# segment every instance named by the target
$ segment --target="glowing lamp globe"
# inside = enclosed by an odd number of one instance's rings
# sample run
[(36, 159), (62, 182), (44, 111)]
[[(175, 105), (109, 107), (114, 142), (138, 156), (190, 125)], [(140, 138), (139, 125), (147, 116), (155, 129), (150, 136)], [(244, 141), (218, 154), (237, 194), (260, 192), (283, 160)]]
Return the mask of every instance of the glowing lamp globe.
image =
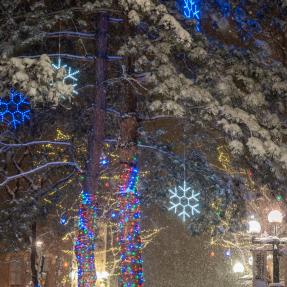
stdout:
[(278, 210), (275, 210), (271, 211), (268, 215), (268, 219), (269, 223), (282, 223), (283, 218), (283, 214)]
[(257, 232), (257, 234), (261, 232), (261, 226), (259, 222), (255, 220), (252, 220), (248, 222), (249, 226), (248, 234), (249, 233), (256, 234)]
[(242, 263), (238, 262), (234, 264), (233, 268), (233, 272), (236, 273), (243, 273), (244, 271), (244, 267)]

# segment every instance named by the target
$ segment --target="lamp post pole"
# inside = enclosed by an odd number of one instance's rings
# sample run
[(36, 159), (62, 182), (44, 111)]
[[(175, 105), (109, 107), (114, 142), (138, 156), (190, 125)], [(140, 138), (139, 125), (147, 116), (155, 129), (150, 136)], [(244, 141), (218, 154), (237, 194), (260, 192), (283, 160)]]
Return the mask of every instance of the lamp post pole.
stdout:
[[(283, 214), (278, 210), (272, 210), (268, 215), (268, 219), (269, 223), (274, 224), (274, 236), (262, 237), (258, 237), (257, 239), (254, 235), (252, 238), (252, 243), (259, 244), (267, 244), (272, 245), (273, 261), (273, 282), (274, 286), (278, 284), (279, 287), (280, 283), (280, 276), (279, 255), (279, 248), (281, 244), (286, 244), (287, 242), (287, 238), (279, 238), (277, 235), (277, 224), (283, 223), (282, 222), (283, 218)], [(261, 229), (259, 222), (251, 221), (249, 223), (249, 232), (252, 233), (260, 233)]]
[(273, 242), (273, 282), (276, 283), (280, 283), (280, 279), (279, 262), (279, 244), (275, 243), (275, 245)]

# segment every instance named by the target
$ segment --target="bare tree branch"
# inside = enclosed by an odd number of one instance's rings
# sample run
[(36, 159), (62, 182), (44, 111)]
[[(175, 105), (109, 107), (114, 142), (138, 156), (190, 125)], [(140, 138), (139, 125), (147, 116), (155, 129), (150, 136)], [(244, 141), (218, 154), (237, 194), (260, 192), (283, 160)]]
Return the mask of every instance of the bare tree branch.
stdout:
[[(164, 150), (159, 148), (160, 147), (147, 145), (140, 144), (136, 145), (140, 148), (149, 149), (154, 151), (159, 152), (163, 154), (167, 155), (172, 158), (174, 158), (180, 161), (180, 162), (183, 161), (180, 157), (175, 154)], [(107, 143), (111, 143), (116, 144), (118, 141), (115, 139), (105, 139), (106, 144)]]
[(45, 37), (50, 38), (58, 38), (60, 36), (73, 37), (77, 37), (91, 39), (95, 39), (95, 33), (76, 32), (74, 32), (76, 31), (61, 31), (57, 32), (46, 32), (44, 35)]
[[(13, 159), (14, 166), (17, 168), (18, 172), (20, 172), (20, 174), (23, 174), (24, 172), (20, 167), (18, 163), (17, 163), (15, 159)], [(33, 180), (32, 180), (27, 176), (23, 176), (28, 182), (29, 180), (29, 182), (33, 187), (34, 185)]]
[[(96, 56), (90, 56), (88, 55), (82, 56), (70, 54), (62, 54), (56, 53), (58, 54), (45, 54), (51, 58), (57, 58), (60, 56), (64, 59), (77, 60), (90, 62), (94, 62), (96, 58)], [(123, 57), (119, 56), (107, 56), (107, 60), (110, 61), (122, 60)], [(24, 56), (19, 56), (19, 58), (25, 58), (36, 59), (41, 57), (43, 55), (26, 55)]]
[(82, 172), (82, 171), (79, 167), (75, 162), (50, 162), (35, 168), (31, 170), (15, 175), (7, 177), (6, 178), (1, 184), (0, 182), (0, 187), (4, 187), (9, 182), (21, 177), (25, 177), (29, 175), (40, 171), (49, 167), (56, 166), (72, 166), (76, 168), (78, 170)]
[(33, 141), (25, 143), (14, 144), (10, 144), (6, 143), (0, 141), (0, 152), (5, 152), (11, 148), (20, 148), (29, 146), (34, 145), (49, 145), (47, 144), (54, 145), (59, 145), (68, 146), (72, 146), (72, 144), (68, 142), (54, 141)]

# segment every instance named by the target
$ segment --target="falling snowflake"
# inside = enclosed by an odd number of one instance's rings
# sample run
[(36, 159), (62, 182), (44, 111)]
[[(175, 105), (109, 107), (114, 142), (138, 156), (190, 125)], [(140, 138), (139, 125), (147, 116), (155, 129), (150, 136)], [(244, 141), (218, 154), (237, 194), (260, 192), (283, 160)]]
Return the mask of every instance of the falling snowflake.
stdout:
[(8, 100), (4, 98), (0, 98), (0, 120), (8, 126), (11, 126), (16, 129), (16, 127), (20, 125), (30, 118), (30, 104), (27, 98), (21, 93), (13, 89), (10, 90), (9, 100)]
[(184, 0), (183, 12), (185, 17), (188, 19), (195, 19), (197, 23), (196, 25), (196, 29), (199, 33), (200, 29), (200, 16), (199, 5), (198, 0)]
[(76, 88), (78, 80), (78, 76), (80, 72), (79, 70), (74, 70), (70, 67), (62, 63), (62, 60), (59, 56), (57, 64), (52, 64), (53, 68), (57, 70), (62, 69), (62, 67), (65, 71), (66, 72), (66, 76), (64, 77), (63, 82), (66, 84), (72, 84), (73, 88), (73, 92), (74, 94), (78, 94)]
[(196, 193), (191, 187), (187, 187), (186, 183), (184, 180), (183, 186), (175, 187), (174, 190), (169, 189), (170, 195), (170, 201), (171, 207), (167, 210), (174, 210), (174, 213), (179, 215), (177, 216), (182, 217), (183, 222), (187, 221), (186, 220), (186, 217), (190, 218), (195, 215), (200, 213), (199, 208), (198, 210), (199, 205), (199, 201), (198, 197), (201, 196), (199, 192)]

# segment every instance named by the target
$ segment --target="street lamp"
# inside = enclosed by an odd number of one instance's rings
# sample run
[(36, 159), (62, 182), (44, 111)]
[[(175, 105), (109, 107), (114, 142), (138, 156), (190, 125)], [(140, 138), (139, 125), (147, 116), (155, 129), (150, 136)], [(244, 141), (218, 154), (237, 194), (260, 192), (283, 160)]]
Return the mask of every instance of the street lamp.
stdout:
[(278, 224), (282, 223), (283, 219), (283, 217), (282, 213), (278, 210), (272, 210), (270, 213), (269, 211), (268, 218), (269, 223), (278, 223)]
[[(279, 259), (279, 248), (280, 240), (278, 244), (278, 242), (274, 242), (272, 243), (273, 249), (273, 279), (274, 283), (279, 283), (280, 281)], [(278, 224), (282, 223), (283, 217), (282, 213), (278, 210), (272, 210), (268, 215), (268, 219), (269, 223), (274, 224), (274, 232), (275, 238), (277, 235), (277, 228), (276, 224)]]
[[(280, 283), (279, 262), (279, 245), (281, 244), (285, 244), (287, 243), (286, 238), (278, 238), (277, 235), (277, 224), (278, 224), (282, 223), (283, 219), (283, 214), (278, 210), (273, 210), (269, 212), (268, 217), (268, 222), (272, 224), (274, 224), (274, 236), (262, 237), (253, 237), (252, 240), (253, 243), (262, 244), (272, 244), (273, 258), (273, 283)], [(256, 229), (254, 224), (254, 230)]]
[(248, 222), (249, 226), (249, 228), (248, 233), (255, 234), (257, 234), (261, 232), (261, 226), (259, 222), (255, 220), (252, 220)]

